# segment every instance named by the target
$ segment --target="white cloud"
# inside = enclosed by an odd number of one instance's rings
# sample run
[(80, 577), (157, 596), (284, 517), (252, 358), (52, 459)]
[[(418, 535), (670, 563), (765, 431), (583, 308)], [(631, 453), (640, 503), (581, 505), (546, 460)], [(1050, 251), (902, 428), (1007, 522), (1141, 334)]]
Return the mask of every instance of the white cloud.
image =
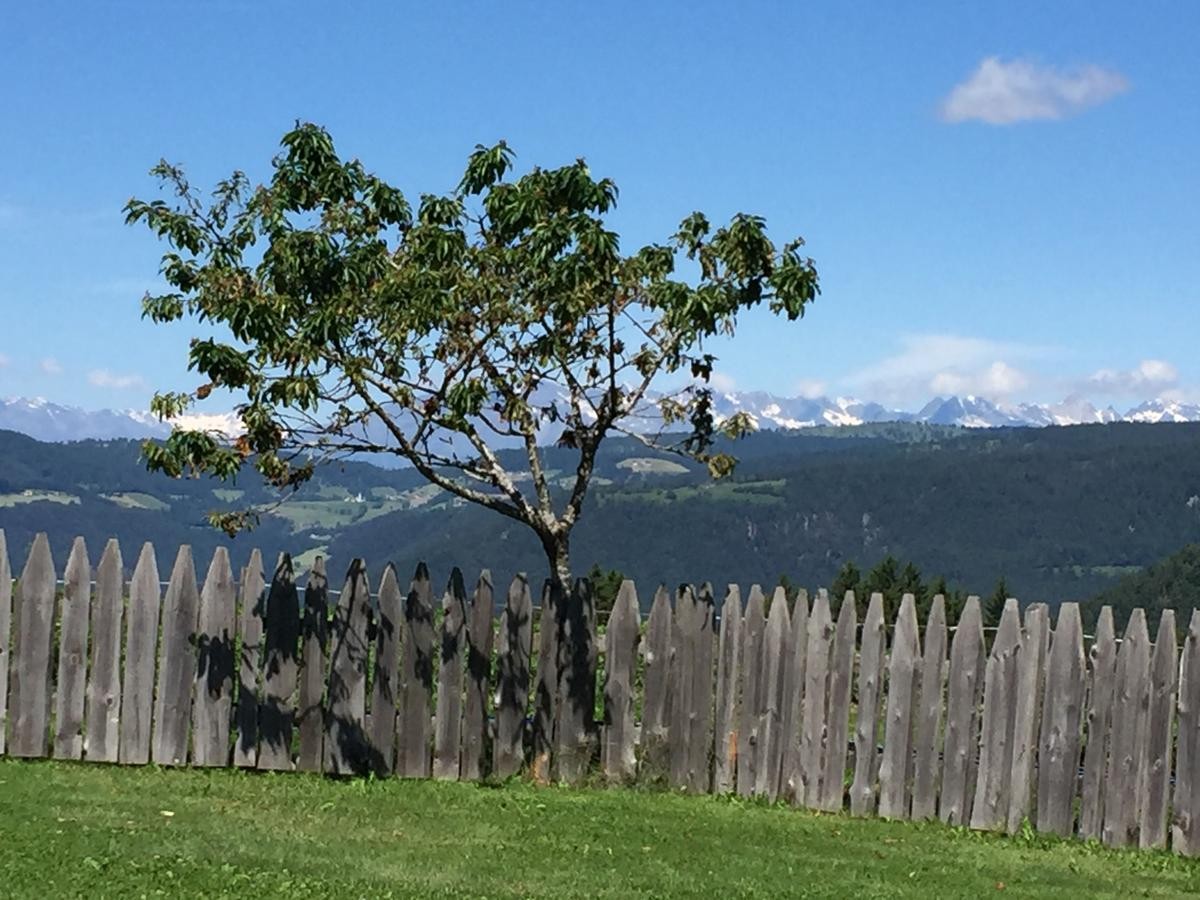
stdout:
[(11, 361), (7, 355), (0, 353), (0, 369), (5, 368), (9, 366)]
[(943, 120), (954, 123), (975, 120), (994, 125), (1004, 125), (1033, 120), (1057, 120), (1105, 102), (1128, 90), (1130, 84), (1120, 72), (1094, 65), (1080, 66), (1066, 69), (1042, 65), (1021, 58), (1007, 62), (995, 57), (987, 57), (967, 79), (954, 87), (942, 103), (940, 113)]
[(710, 374), (709, 380), (709, 384), (715, 391), (722, 392), (733, 392), (736, 388), (736, 382), (734, 378), (723, 372), (715, 370)]
[(1094, 373), (1086, 380), (1085, 389), (1094, 393), (1109, 394), (1127, 394), (1151, 391), (1163, 391), (1176, 387), (1179, 381), (1179, 373), (1173, 365), (1163, 360), (1147, 359), (1141, 361), (1135, 368), (1127, 370), (1101, 369)]
[(824, 396), (828, 393), (828, 386), (826, 382), (814, 379), (802, 379), (796, 383), (794, 388), (795, 394), (800, 397), (807, 399), (815, 399)]
[(57, 376), (63, 374), (63, 368), (59, 362), (53, 357), (45, 357), (40, 361), (39, 366), (43, 373), (52, 376)]
[(118, 390), (143, 389), (147, 386), (144, 379), (141, 375), (131, 374), (125, 375), (117, 374), (105, 369), (98, 369), (90, 372), (87, 379), (93, 386)]
[(967, 373), (952, 371), (938, 372), (930, 381), (929, 385), (932, 392), (939, 395), (949, 394), (958, 395), (968, 394), (982, 396), (991, 399), (1006, 398), (1029, 387), (1031, 380), (1030, 376), (1002, 361), (996, 361), (981, 371)]

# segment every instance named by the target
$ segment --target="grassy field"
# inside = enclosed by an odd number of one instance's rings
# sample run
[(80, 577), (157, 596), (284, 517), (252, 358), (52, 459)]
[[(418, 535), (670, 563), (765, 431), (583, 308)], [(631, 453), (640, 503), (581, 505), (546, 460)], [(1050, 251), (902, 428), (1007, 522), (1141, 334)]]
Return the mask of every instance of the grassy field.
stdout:
[(139, 769), (7, 760), (0, 762), (0, 892), (6, 897), (405, 897), (409, 896), (548, 897), (780, 896), (877, 898), (916, 897), (1174, 897), (1200, 892), (1200, 864), (1159, 853), (1113, 852), (1072, 841), (986, 836), (932, 824), (918, 825), (815, 815), (751, 802), (633, 790), (539, 789), (520, 782), (489, 788), (435, 782), (373, 781), (334, 782), (310, 776)]

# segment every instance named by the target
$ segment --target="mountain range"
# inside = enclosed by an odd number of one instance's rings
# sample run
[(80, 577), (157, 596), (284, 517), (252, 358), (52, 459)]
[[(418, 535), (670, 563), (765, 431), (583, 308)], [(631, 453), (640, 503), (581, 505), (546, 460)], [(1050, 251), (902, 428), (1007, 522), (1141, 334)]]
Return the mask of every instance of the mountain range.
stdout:
[[(719, 419), (744, 411), (761, 430), (791, 430), (822, 426), (849, 426), (888, 422), (912, 422), (973, 428), (1058, 426), (1118, 422), (1200, 422), (1200, 406), (1162, 399), (1149, 400), (1122, 413), (1110, 406), (1098, 408), (1081, 396), (1072, 396), (1059, 403), (1009, 405), (970, 395), (933, 398), (916, 412), (895, 409), (879, 403), (839, 397), (780, 397), (764, 391), (717, 393), (714, 410)], [(0, 399), (0, 429), (20, 432), (41, 441), (165, 437), (172, 427), (146, 412), (131, 410), (88, 410), (38, 399)], [(237, 430), (237, 418), (231, 413), (188, 416), (180, 424), (228, 432)]]

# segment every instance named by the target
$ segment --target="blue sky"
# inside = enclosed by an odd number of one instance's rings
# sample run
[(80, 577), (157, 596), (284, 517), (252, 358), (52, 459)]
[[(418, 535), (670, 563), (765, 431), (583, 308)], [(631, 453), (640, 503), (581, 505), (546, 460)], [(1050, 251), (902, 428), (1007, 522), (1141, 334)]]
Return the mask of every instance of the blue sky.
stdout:
[(339, 147), (411, 194), (450, 189), (473, 145), (508, 139), (522, 166), (563, 164), (581, 155), (622, 189), (615, 222), (627, 248), (665, 238), (692, 209), (722, 220), (738, 210), (762, 214), (779, 240), (803, 234), (821, 273), (824, 294), (803, 322), (782, 325), (763, 313), (745, 317), (735, 340), (717, 346), (720, 382), (741, 389), (857, 395), (913, 407), (935, 393), (972, 392), (1007, 400), (1056, 400), (1076, 391), (1119, 406), (1157, 395), (1200, 400), (1200, 63), (1195, 52), (1200, 6), (1189, 2), (827, 3), (278, 3), (266, 1), (8, 3), (0, 13), (0, 396), (38, 396), (88, 407), (144, 407), (154, 388), (195, 387), (185, 370), (186, 342), (198, 326), (156, 327), (139, 321), (139, 296), (155, 283), (160, 247), (147, 232), (124, 227), (119, 209), (131, 195), (154, 196), (147, 170), (161, 157), (184, 164), (195, 182), (208, 185), (237, 167), (263, 179), (279, 138), (297, 118), (328, 126)]

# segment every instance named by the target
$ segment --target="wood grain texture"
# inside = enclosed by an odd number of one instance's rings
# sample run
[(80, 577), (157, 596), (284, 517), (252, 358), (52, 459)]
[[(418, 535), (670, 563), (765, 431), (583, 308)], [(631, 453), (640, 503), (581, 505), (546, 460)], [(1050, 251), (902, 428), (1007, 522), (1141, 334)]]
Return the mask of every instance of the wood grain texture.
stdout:
[(292, 748), (296, 712), (295, 699), (299, 676), (299, 646), (301, 625), (299, 595), (291, 556), (285, 553), (279, 557), (267, 594), (266, 617), (264, 623), (264, 646), (262, 688), (262, 701), (259, 712), (259, 730), (260, 740), (257, 767), (264, 770), (287, 771), (293, 769)]
[(672, 638), (674, 614), (666, 588), (659, 586), (655, 595), (642, 643), (642, 654), (644, 669), (644, 695), (641, 737), (641, 758), (639, 764), (639, 778), (651, 782), (661, 782), (667, 777), (669, 770), (669, 719), (671, 699)]
[(403, 777), (422, 778), (430, 776), (432, 731), (431, 715), (434, 669), (435, 639), (432, 585), (427, 566), (422, 562), (417, 566), (405, 599), (402, 638), (400, 694), (401, 698), (398, 755), (395, 771)]
[(823, 589), (818, 592), (808, 623), (805, 684), (805, 705), (801, 744), (801, 779), (804, 785), (803, 805), (811, 809), (819, 808), (822, 797), (822, 780), (824, 773), (825, 737), (829, 680), (829, 663), (833, 626), (827, 591)]
[(985, 666), (985, 647), (979, 597), (971, 596), (966, 601), (952, 640), (948, 678), (946, 728), (943, 755), (942, 785), (939, 800), (939, 818), (950, 825), (966, 825), (970, 818), (973, 795), (974, 763), (978, 749), (978, 707), (984, 684)]
[(1193, 610), (1182, 652), (1178, 698), (1178, 740), (1176, 757), (1172, 823), (1171, 845), (1174, 852), (1189, 856), (1200, 856), (1200, 756), (1200, 610)]
[(1148, 631), (1144, 610), (1139, 608), (1132, 611), (1117, 654), (1115, 686), (1112, 719), (1112, 735), (1106, 776), (1104, 822), (1100, 840), (1109, 847), (1124, 847), (1137, 842), (1141, 811), (1140, 787), (1146, 750), (1146, 739), (1150, 652)]
[(790, 617), (785, 589), (778, 587), (773, 594), (764, 637), (762, 686), (764, 699), (759, 729), (761, 753), (755, 788), (756, 793), (774, 803), (779, 794), (783, 752), (782, 720), (784, 705), (783, 687), (784, 661), (790, 653)]
[(944, 595), (938, 594), (933, 598), (925, 629), (919, 676), (919, 699), (916, 711), (911, 816), (914, 820), (931, 819), (936, 817), (942, 765), (942, 732), (946, 670), (947, 634)]
[(714, 720), (714, 759), (712, 791), (716, 794), (724, 794), (736, 787), (739, 731), (738, 704), (740, 681), (739, 669), (742, 621), (740, 592), (737, 585), (729, 584), (721, 607), (718, 636), (716, 706)]
[(1021, 635), (1019, 607), (1015, 599), (1009, 598), (1006, 602), (986, 664), (983, 713), (981, 722), (979, 760), (975, 794), (970, 826), (977, 830), (999, 830), (1006, 826), (1010, 794), (1017, 666), (1017, 656)]
[(819, 803), (819, 808), (828, 811), (840, 811), (844, 801), (848, 748), (849, 717), (851, 710), (854, 665), (857, 652), (857, 612), (853, 592), (847, 592), (840, 607), (832, 647), (827, 720), (827, 742)]
[(1162, 849), (1167, 845), (1167, 822), (1174, 736), (1176, 696), (1178, 685), (1178, 653), (1174, 610), (1167, 609), (1162, 611), (1151, 660), (1146, 731), (1147, 745), (1138, 789), (1142, 797), (1139, 843), (1140, 848)]
[(460, 763), (464, 673), (466, 657), (466, 589), (461, 571), (456, 567), (452, 572), (443, 596), (437, 681), (433, 775), (437, 779), (455, 780), (459, 777)]
[(372, 748), (366, 732), (366, 681), (369, 652), (368, 628), (371, 612), (370, 590), (364, 560), (356, 559), (351, 562), (332, 620), (330, 675), (327, 690), (328, 703), (327, 730), (324, 741), (325, 771), (333, 775), (365, 775), (380, 769), (380, 761), (372, 755)]
[(759, 736), (763, 706), (762, 669), (764, 636), (766, 625), (765, 599), (760, 586), (756, 584), (750, 588), (743, 617), (740, 654), (741, 664), (741, 690), (739, 714), (739, 749), (737, 763), (737, 793), (742, 796), (752, 796), (756, 785), (760, 743)]
[(916, 687), (919, 674), (920, 648), (914, 595), (904, 593), (897, 617), (888, 665), (888, 693), (885, 724), (884, 746), (879, 773), (879, 815), (885, 818), (903, 819), (909, 816), (911, 795), (909, 791)]
[[(124, 586), (123, 563), (118, 542), (111, 538), (107, 543), (98, 568), (91, 613), (91, 659), (87, 695), (85, 758), (90, 761), (114, 763), (118, 761), (121, 712), (121, 677), (122, 629), (124, 610)], [(0, 733), (3, 729), (3, 701), (0, 699)], [(4, 572), (0, 571), (0, 593), (3, 589)], [(3, 739), (0, 735), (0, 752), (3, 752)], [(0, 570), (4, 567), (0, 549)], [(4, 598), (0, 595), (0, 612)], [(0, 625), (0, 635), (5, 630)]]
[(1016, 661), (1016, 688), (1013, 698), (1013, 744), (1007, 829), (1010, 834), (1018, 833), (1024, 823), (1032, 818), (1035, 782), (1035, 769), (1042, 712), (1041, 708), (1046, 660), (1049, 650), (1049, 613), (1046, 604), (1033, 604), (1025, 610), (1022, 634)]
[(858, 703), (855, 727), (855, 771), (850, 793), (851, 814), (858, 816), (867, 815), (875, 812), (878, 751), (879, 714), (883, 696), (884, 661), (886, 644), (886, 627), (884, 617), (884, 602), (882, 593), (872, 593), (862, 629), (857, 691)]
[(605, 684), (604, 689), (605, 717), (601, 748), (601, 767), (606, 780), (618, 783), (630, 781), (636, 773), (635, 734), (635, 671), (640, 625), (640, 614), (636, 589), (632, 581), (626, 580), (621, 584), (608, 621), (605, 636)]
[(793, 605), (791, 619), (790, 651), (785, 661), (784, 682), (784, 718), (782, 727), (784, 739), (783, 759), (781, 777), (781, 793), (788, 802), (794, 805), (803, 800), (803, 785), (801, 767), (801, 730), (803, 723), (803, 710), (806, 670), (809, 600), (807, 590), (800, 589)]
[(204, 767), (222, 767), (228, 765), (231, 757), (230, 728), (232, 713), (236, 623), (236, 590), (228, 550), (218, 546), (210, 563), (201, 592), (198, 620), (198, 662), (193, 690), (192, 725), (192, 763)]
[(162, 605), (162, 631), (154, 717), (153, 760), (157, 765), (182, 766), (188, 762), (188, 735), (191, 716), (191, 700), (197, 665), (196, 641), (199, 607), (199, 592), (190, 545), (180, 546)]
[(324, 557), (316, 556), (306, 580), (301, 631), (301, 668), (298, 707), (299, 746), (296, 769), (308, 772), (320, 772), (323, 768), (325, 721), (325, 696), (329, 667), (329, 594)]
[(1089, 658), (1086, 734), (1081, 792), (1079, 835), (1085, 839), (1099, 839), (1102, 833), (1104, 814), (1105, 782), (1111, 738), (1112, 712), (1115, 695), (1116, 657), (1116, 641), (1111, 607), (1104, 606), (1099, 614)]
[(46, 533), (38, 533), (33, 542), (16, 590), (17, 627), (16, 654), (12, 663), (13, 681), (11, 694), (9, 756), (39, 758), (47, 755), (52, 684), (51, 673), (53, 630), (55, 615), (56, 573)]
[(1066, 837), (1073, 832), (1075, 811), (1074, 807), (1079, 775), (1086, 666), (1081, 619), (1078, 603), (1064, 603), (1060, 605), (1047, 665), (1038, 760), (1037, 815), (1036, 824), (1039, 831)]
[(498, 632), (496, 718), (493, 770), (497, 778), (507, 778), (523, 769), (525, 730), (530, 691), (533, 610), (531, 594), (526, 576), (522, 573), (515, 576), (508, 590)]
[(370, 712), (370, 739), (373, 759), (377, 766), (376, 774), (381, 777), (392, 775), (395, 766), (400, 652), (404, 600), (394, 566), (388, 563), (381, 578), (378, 596), (378, 609), (376, 615), (374, 668)]
[(234, 764), (239, 767), (252, 768), (257, 765), (259, 738), (259, 711), (261, 696), (261, 664), (263, 651), (264, 618), (266, 610), (266, 586), (261, 552), (254, 548), (240, 578), (238, 623), (240, 651), (238, 657), (238, 685), (235, 710), (236, 739), (234, 747)]
[(123, 676), (119, 746), (119, 762), (126, 764), (144, 764), (149, 761), (152, 729), (156, 651), (158, 640), (160, 601), (160, 580), (153, 546), (148, 542), (142, 546), (130, 584), (130, 596), (126, 619), (125, 659)]
[(84, 739), (83, 732), (86, 692), (86, 673), (88, 653), (91, 594), (91, 569), (85, 541), (78, 536), (73, 543), (65, 571), (63, 595), (60, 604), (58, 662), (55, 688), (55, 716), (53, 756), (58, 759), (78, 760), (82, 758)]
[(485, 569), (480, 575), (471, 598), (466, 628), (467, 648), (467, 664), (460, 771), (460, 779), (477, 782), (487, 773), (489, 725), (488, 702), (491, 689), (492, 662), (494, 638), (494, 588), (490, 571)]

